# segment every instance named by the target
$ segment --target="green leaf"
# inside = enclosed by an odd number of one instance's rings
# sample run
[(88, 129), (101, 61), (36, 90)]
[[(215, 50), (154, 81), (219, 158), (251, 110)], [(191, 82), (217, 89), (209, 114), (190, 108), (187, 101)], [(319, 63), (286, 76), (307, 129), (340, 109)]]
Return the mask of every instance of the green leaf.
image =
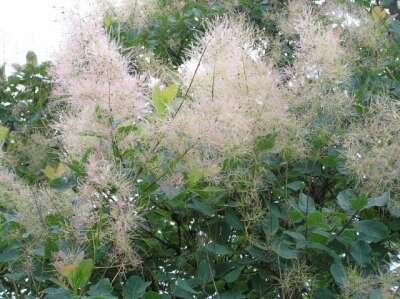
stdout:
[(215, 254), (218, 255), (224, 256), (225, 255), (229, 255), (233, 254), (233, 251), (231, 249), (224, 245), (218, 244), (213, 242), (206, 245), (204, 247), (205, 250)]
[(259, 137), (256, 142), (256, 148), (257, 152), (261, 152), (269, 150), (273, 148), (274, 147), (277, 135), (276, 133), (272, 133), (262, 137)]
[(353, 212), (352, 206), (350, 200), (351, 199), (355, 197), (353, 193), (351, 191), (347, 190), (340, 192), (337, 196), (337, 201), (339, 205), (343, 210), (349, 214), (352, 214)]
[(350, 203), (353, 210), (355, 211), (359, 211), (366, 207), (368, 203), (368, 199), (362, 196), (358, 196), (360, 197), (355, 197), (350, 199)]
[(129, 299), (138, 299), (144, 296), (145, 292), (147, 288), (151, 283), (152, 282), (145, 282), (141, 277), (137, 276), (131, 276), (128, 280), (125, 287), (124, 288), (124, 298)]
[(143, 298), (144, 299), (162, 299), (161, 295), (158, 293), (153, 291), (150, 291), (146, 292)]
[(195, 291), (189, 284), (187, 280), (182, 279), (178, 279), (176, 282), (176, 287), (186, 292), (193, 294), (197, 294), (200, 292)]
[(201, 213), (205, 215), (205, 216), (212, 217), (215, 215), (215, 211), (207, 204), (205, 203), (194, 199), (192, 202), (193, 203), (188, 204), (188, 207)]
[(370, 258), (371, 254), (371, 247), (365, 242), (361, 240), (357, 240), (351, 244), (350, 253), (351, 255), (354, 259), (359, 265), (363, 266), (369, 263)]
[(168, 106), (173, 100), (176, 96), (178, 92), (178, 88), (177, 85), (173, 84), (161, 90), (159, 87), (154, 88), (152, 96), (153, 104), (157, 112), (162, 116), (166, 114)]
[(295, 181), (293, 182), (292, 182), (288, 184), (287, 185), (288, 188), (294, 191), (298, 191), (304, 189), (305, 187), (305, 183), (302, 181)]
[(293, 238), (294, 240), (304, 242), (306, 240), (304, 235), (300, 233), (293, 231), (288, 231), (290, 230), (286, 231), (283, 233)]
[(316, 290), (314, 294), (313, 299), (336, 299), (336, 297), (332, 292), (332, 291), (327, 288), (321, 288), (317, 290)]
[(311, 227), (325, 227), (326, 225), (323, 214), (322, 213), (318, 211), (314, 211), (307, 216), (306, 223)]
[(279, 219), (275, 215), (270, 212), (265, 217), (262, 222), (262, 228), (264, 232), (267, 236), (272, 236), (276, 234), (276, 233), (279, 229)]
[(304, 194), (305, 193), (300, 193), (299, 198), (299, 208), (303, 213), (308, 214), (315, 211), (315, 205), (314, 200), (310, 197)]
[(212, 269), (210, 269), (210, 266), (207, 260), (202, 260), (199, 265), (196, 272), (196, 278), (202, 286), (203, 285), (204, 285), (211, 281), (213, 277)]
[(297, 208), (293, 208), (289, 210), (289, 214), (288, 214), (290, 222), (297, 223), (302, 221), (304, 217), (303, 213), (298, 209)]
[(232, 283), (236, 281), (240, 276), (241, 272), (243, 269), (243, 267), (239, 267), (229, 272), (224, 276), (224, 280), (228, 283)]
[(246, 296), (238, 292), (234, 291), (228, 291), (220, 294), (220, 299), (245, 299), (246, 297)]
[(71, 292), (67, 290), (60, 288), (48, 288), (43, 291), (45, 295), (44, 299), (71, 299), (73, 298)]
[(342, 264), (338, 262), (334, 262), (330, 267), (330, 271), (337, 285), (341, 286), (342, 287), (346, 285), (347, 281), (347, 279), (345, 271)]
[(64, 164), (60, 163), (57, 167), (54, 167), (50, 165), (47, 165), (45, 169), (42, 170), (42, 171), (47, 178), (51, 181), (61, 177), (65, 174), (66, 170), (67, 170)]
[(82, 288), (86, 285), (90, 278), (92, 273), (93, 267), (93, 261), (90, 259), (84, 259), (79, 263), (77, 267), (72, 273), (72, 274), (67, 277), (69, 282), (71, 286), (74, 290), (78, 290)]
[(319, 243), (311, 242), (307, 242), (307, 249), (309, 249), (318, 250), (326, 253), (330, 256), (336, 261), (340, 260), (340, 258), (336, 253), (335, 251), (324, 245)]
[(369, 243), (372, 243), (381, 241), (387, 238), (389, 234), (389, 230), (386, 225), (381, 222), (374, 220), (361, 220), (363, 221), (355, 222), (354, 226), (360, 234), (360, 239), (365, 241)]
[(0, 263), (6, 263), (16, 261), (20, 256), (21, 252), (21, 248), (17, 245), (13, 245), (13, 246), (7, 248), (0, 253)]
[(272, 244), (272, 250), (281, 257), (287, 259), (293, 259), (297, 258), (298, 252), (298, 251), (293, 243), (285, 239), (280, 239), (282, 240), (275, 240)]
[(375, 289), (371, 291), (368, 297), (368, 299), (384, 299), (382, 289)]
[(101, 299), (114, 299), (118, 298), (114, 296), (112, 294), (113, 289), (112, 285), (109, 280), (110, 279), (100, 279), (96, 284), (91, 286), (88, 292), (89, 295), (96, 298)]
[(224, 218), (225, 222), (233, 229), (235, 229), (239, 230), (243, 229), (243, 226), (239, 219), (230, 208), (225, 213)]
[(382, 207), (386, 205), (389, 202), (390, 198), (390, 193), (388, 192), (386, 192), (381, 195), (381, 196), (370, 198), (368, 200), (368, 204), (367, 202), (366, 208), (377, 207)]
[(7, 137), (9, 132), (9, 129), (6, 127), (0, 125), (0, 145), (2, 144)]

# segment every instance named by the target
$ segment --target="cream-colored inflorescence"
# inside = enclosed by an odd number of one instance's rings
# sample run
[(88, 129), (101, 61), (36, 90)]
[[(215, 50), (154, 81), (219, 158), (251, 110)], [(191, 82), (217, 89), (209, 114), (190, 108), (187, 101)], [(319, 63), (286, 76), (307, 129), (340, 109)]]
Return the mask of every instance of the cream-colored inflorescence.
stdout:
[(362, 122), (351, 127), (344, 141), (344, 155), (346, 159), (348, 168), (356, 175), (366, 190), (373, 192), (377, 192), (393, 188), (398, 190), (400, 186), (399, 182), (400, 172), (400, 108), (398, 104), (392, 100), (384, 97), (375, 101), (371, 105), (369, 115), (365, 116)]
[(122, 22), (124, 22), (132, 26), (142, 26), (145, 24), (147, 17), (159, 7), (158, 0), (122, 0), (118, 1), (104, 0), (97, 0), (98, 6), (102, 10), (107, 14), (111, 15), (113, 19), (116, 19)]
[(343, 30), (341, 26), (332, 26), (317, 7), (311, 6), (303, 1), (292, 0), (289, 4), (287, 16), (281, 18), (281, 27), (284, 34), (289, 35), (297, 34), (298, 40), (295, 44), (294, 59), (293, 64), (287, 68), (287, 87), (284, 94), (290, 103), (290, 108), (304, 128), (304, 135), (312, 136), (319, 132), (325, 134), (329, 139), (330, 144), (335, 143), (340, 132), (353, 116), (353, 108), (354, 102), (352, 97), (341, 85), (348, 77), (353, 59), (343, 43)]
[(48, 214), (49, 215), (61, 213), (67, 217), (72, 214), (72, 200), (73, 196), (72, 192), (55, 192), (46, 188), (36, 188), (28, 186), (16, 178), (15, 175), (1, 168), (0, 165), (0, 205), (9, 209), (17, 211), (16, 218), (17, 222), (23, 225), (27, 232), (34, 235), (39, 236), (43, 235), (47, 233), (46, 224)]
[[(89, 150), (93, 151), (85, 165), (86, 175), (85, 179), (79, 182), (78, 191), (73, 201), (72, 214), (69, 219), (71, 232), (77, 243), (82, 244), (87, 241), (88, 234), (99, 221), (105, 221), (110, 225), (97, 236), (102, 241), (112, 241), (121, 263), (128, 263), (135, 267), (139, 262), (130, 243), (130, 235), (138, 226), (137, 208), (133, 200), (133, 188), (113, 156), (113, 146), (118, 125), (124, 122), (135, 122), (141, 120), (148, 111), (145, 82), (140, 76), (134, 75), (128, 60), (120, 54), (117, 44), (111, 41), (98, 21), (94, 20), (79, 19), (75, 23), (63, 49), (59, 54), (53, 71), (56, 81), (55, 96), (67, 104), (67, 109), (53, 126), (57, 130), (59, 138), (68, 156), (80, 159)], [(110, 213), (104, 213), (105, 207)]]
[(176, 140), (171, 143), (181, 146), (185, 139), (192, 147), (201, 149), (203, 156), (209, 155), (213, 156), (215, 152), (229, 155), (248, 152), (257, 137), (276, 131), (289, 120), (286, 102), (279, 87), (279, 77), (272, 64), (263, 60), (263, 44), (267, 42), (258, 35), (256, 31), (241, 18), (223, 17), (209, 24), (207, 32), (188, 51), (188, 58), (178, 69), (184, 90), (190, 89), (189, 93), (192, 99), (184, 102), (182, 108), (167, 124), (167, 140)]
[(319, 15), (312, 10), (314, 9), (303, 1), (296, 1), (290, 1), (287, 18), (283, 18), (282, 25), (283, 31), (288, 34), (297, 33), (299, 38), (295, 55), (295, 61), (293, 67), (288, 71), (291, 78), (290, 85), (301, 88), (307, 83), (316, 82), (321, 86), (321, 81), (328, 83), (338, 83), (342, 82), (349, 72), (346, 57), (346, 50), (341, 44), (341, 29), (330, 26), (325, 26), (320, 19)]
[(101, 137), (115, 125), (128, 119), (141, 119), (148, 109), (145, 97), (145, 89), (143, 81), (139, 76), (130, 74), (129, 62), (119, 52), (117, 44), (109, 39), (99, 21), (81, 19), (73, 23), (73, 28), (65, 45), (58, 55), (53, 71), (56, 82), (54, 96), (61, 98), (69, 105), (71, 111), (61, 118), (59, 124), (55, 124), (55, 128), (60, 130), (61, 138), (70, 154), (82, 155), (82, 150), (86, 149), (97, 142), (101, 142)]

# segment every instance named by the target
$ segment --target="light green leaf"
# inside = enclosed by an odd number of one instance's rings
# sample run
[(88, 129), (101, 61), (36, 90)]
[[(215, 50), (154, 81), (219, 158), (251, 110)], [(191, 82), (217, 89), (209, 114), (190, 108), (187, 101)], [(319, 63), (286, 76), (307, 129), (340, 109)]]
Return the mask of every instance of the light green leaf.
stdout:
[(326, 226), (326, 225), (323, 214), (322, 213), (318, 211), (314, 211), (307, 216), (306, 223), (311, 227), (319, 227), (321, 228)]
[(9, 129), (6, 127), (0, 125), (0, 145), (2, 144), (7, 137), (9, 132)]
[(272, 133), (262, 137), (259, 137), (256, 142), (256, 148), (257, 152), (261, 152), (269, 150), (273, 148), (274, 147), (277, 135), (276, 133)]
[(86, 285), (90, 278), (92, 273), (93, 267), (93, 261), (90, 259), (83, 259), (77, 266), (74, 270), (69, 277), (67, 277), (70, 284), (73, 289), (76, 290), (83, 288)]
[(153, 103), (154, 106), (157, 112), (162, 116), (166, 114), (168, 106), (173, 100), (176, 96), (178, 92), (178, 88), (177, 85), (173, 84), (161, 90), (158, 86), (153, 91), (152, 97)]
[(368, 202), (367, 198), (362, 196), (358, 196), (358, 197), (351, 198), (350, 201), (351, 206), (354, 211), (359, 211), (366, 207), (368, 203)]

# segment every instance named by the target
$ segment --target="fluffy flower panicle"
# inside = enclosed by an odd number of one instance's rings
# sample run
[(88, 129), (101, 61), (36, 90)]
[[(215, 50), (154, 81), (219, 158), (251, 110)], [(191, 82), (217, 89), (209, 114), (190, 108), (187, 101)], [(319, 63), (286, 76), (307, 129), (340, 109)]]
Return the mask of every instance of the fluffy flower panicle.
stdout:
[(258, 136), (274, 129), (277, 122), (287, 120), (287, 106), (279, 87), (279, 77), (271, 64), (262, 59), (262, 50), (258, 45), (266, 42), (253, 28), (246, 24), (243, 18), (224, 17), (208, 24), (208, 31), (188, 51), (188, 59), (179, 69), (180, 78), (185, 88), (189, 88), (193, 101), (187, 101), (180, 112), (169, 122), (167, 132), (169, 136), (176, 140), (187, 137), (195, 144), (201, 144), (206, 151), (214, 149), (222, 153), (246, 151), (251, 143)]
[(71, 106), (79, 110), (90, 105), (97, 106), (111, 113), (111, 115), (118, 119), (130, 117), (142, 117), (146, 110), (146, 104), (142, 79), (138, 76), (130, 74), (129, 63), (119, 52), (117, 44), (110, 40), (99, 22), (95, 20), (79, 20), (74, 23), (73, 30), (70, 34), (63, 49), (59, 54), (53, 71), (58, 84), (54, 95), (66, 97)]

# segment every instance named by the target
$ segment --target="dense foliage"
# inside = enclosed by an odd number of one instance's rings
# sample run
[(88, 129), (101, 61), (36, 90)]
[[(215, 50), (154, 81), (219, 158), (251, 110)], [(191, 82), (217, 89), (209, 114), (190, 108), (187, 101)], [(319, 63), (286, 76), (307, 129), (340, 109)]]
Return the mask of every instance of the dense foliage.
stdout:
[(44, 179), (42, 171), (48, 164), (57, 159), (57, 154), (47, 145), (46, 136), (49, 134), (48, 129), (48, 123), (52, 116), (47, 106), (51, 89), (51, 81), (48, 75), (50, 64), (46, 63), (38, 64), (36, 54), (29, 52), (26, 58), (26, 64), (22, 66), (14, 64), (15, 72), (6, 78), (4, 73), (4, 78), (0, 83), (0, 96), (1, 100), (0, 111), (0, 143), (2, 143), (5, 154), (4, 158), (10, 166), (15, 170), (16, 174), (31, 183), (37, 183)]
[(26, 65), (17, 67), (14, 74), (0, 77), (0, 144), (2, 148), (0, 178), (0, 298), (143, 298), (150, 299), (163, 298), (394, 298), (399, 295), (400, 201), (400, 22), (396, 19), (394, 1), (389, 1), (370, 7), (368, 1), (326, 1), (321, 5), (305, 1), (276, 1), (240, 0), (234, 1), (128, 1), (119, 9), (103, 2), (103, 22), (72, 16), (71, 33), (53, 65), (38, 64), (34, 55), (29, 52)]

